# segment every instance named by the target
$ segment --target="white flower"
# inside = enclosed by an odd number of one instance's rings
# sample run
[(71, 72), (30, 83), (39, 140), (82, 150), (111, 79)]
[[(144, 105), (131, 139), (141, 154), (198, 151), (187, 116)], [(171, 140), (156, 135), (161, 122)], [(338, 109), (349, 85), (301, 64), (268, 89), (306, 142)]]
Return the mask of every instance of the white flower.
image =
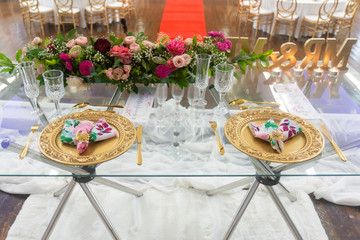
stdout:
[(79, 90), (87, 90), (87, 84), (85, 83), (84, 82), (83, 78), (82, 78), (75, 76), (70, 75), (70, 76), (66, 78), (67, 82), (67, 83), (70, 87), (74, 87), (78, 89)]

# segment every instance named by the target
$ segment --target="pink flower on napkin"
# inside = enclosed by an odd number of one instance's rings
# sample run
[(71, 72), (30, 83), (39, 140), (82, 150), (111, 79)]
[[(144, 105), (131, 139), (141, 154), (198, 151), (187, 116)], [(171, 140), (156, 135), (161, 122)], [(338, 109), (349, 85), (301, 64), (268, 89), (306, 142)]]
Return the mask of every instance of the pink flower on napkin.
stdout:
[(79, 154), (80, 152), (80, 154), (84, 152), (87, 148), (88, 146), (88, 142), (81, 142), (77, 143), (77, 150)]
[(74, 128), (73, 133), (78, 133), (82, 132), (89, 133), (90, 131), (94, 126), (94, 124), (92, 122), (88, 121), (82, 121)]

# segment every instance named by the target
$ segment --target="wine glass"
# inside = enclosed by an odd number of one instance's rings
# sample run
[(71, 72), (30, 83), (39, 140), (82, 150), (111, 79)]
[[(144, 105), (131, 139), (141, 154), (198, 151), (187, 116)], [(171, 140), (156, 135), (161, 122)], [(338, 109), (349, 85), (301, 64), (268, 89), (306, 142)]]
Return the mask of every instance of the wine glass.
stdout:
[(199, 98), (199, 89), (194, 85), (196, 84), (189, 84), (188, 88), (187, 89), (187, 97), (189, 105), (190, 110), (192, 110), (193, 109), (196, 102)]
[(64, 84), (63, 79), (63, 72), (59, 70), (50, 70), (43, 73), (43, 77), (45, 82), (45, 88), (46, 94), (50, 99), (54, 101), (56, 110), (55, 117), (56, 118), (62, 117), (60, 112), (60, 108), (59, 104), (60, 100), (65, 94)]
[(171, 90), (173, 99), (174, 99), (176, 104), (175, 111), (175, 118), (179, 119), (180, 102), (182, 100), (184, 93), (184, 89), (179, 86), (176, 84), (172, 84), (172, 88)]
[(227, 105), (224, 100), (224, 97), (226, 93), (227, 92), (231, 89), (233, 82), (233, 75), (235, 67), (233, 65), (225, 63), (226, 64), (220, 64), (216, 65), (215, 70), (215, 83), (214, 81), (215, 88), (219, 93), (219, 103), (217, 109), (218, 113), (226, 113), (228, 110)]
[(18, 64), (18, 68), (24, 85), (24, 89), (25, 95), (29, 98), (34, 110), (33, 113), (39, 115), (43, 114), (43, 111), (39, 108), (37, 100), (37, 98), (39, 95), (39, 87), (35, 77), (35, 67), (34, 69), (35, 63), (32, 61), (23, 61)]
[(206, 54), (197, 54), (196, 57), (196, 77), (195, 84), (197, 88), (198, 88), (200, 92), (200, 96), (198, 100), (198, 104), (202, 106), (206, 106), (207, 103), (205, 99), (205, 91), (209, 81), (208, 73), (210, 64), (211, 56), (212, 55)]

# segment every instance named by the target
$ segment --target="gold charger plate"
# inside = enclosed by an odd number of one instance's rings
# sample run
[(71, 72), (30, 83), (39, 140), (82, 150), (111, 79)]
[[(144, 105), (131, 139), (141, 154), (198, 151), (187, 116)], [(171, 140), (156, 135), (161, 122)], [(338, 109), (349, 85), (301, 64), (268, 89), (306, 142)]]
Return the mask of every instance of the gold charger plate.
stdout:
[[(230, 143), (238, 149), (246, 154), (259, 159), (273, 162), (284, 163), (294, 163), (309, 160), (315, 157), (321, 153), (324, 147), (325, 143), (323, 136), (319, 130), (311, 123), (295, 115), (275, 110), (257, 109), (242, 112), (231, 117), (225, 124), (225, 134)], [(302, 132), (297, 136), (289, 140), (284, 142), (284, 150), (282, 153), (278, 153), (270, 146), (269, 142), (256, 138), (252, 134), (248, 126), (249, 122), (263, 123), (271, 118), (278, 124), (282, 118), (288, 118), (296, 122), (302, 128)]]
[[(53, 160), (64, 164), (81, 166), (98, 164), (114, 158), (120, 155), (129, 149), (135, 141), (136, 135), (135, 126), (126, 118), (120, 115), (109, 112), (88, 110), (81, 112), (75, 113), (64, 116), (52, 122), (43, 129), (39, 138), (38, 143), (40, 150), (44, 155)], [(77, 151), (75, 145), (63, 144), (60, 140), (61, 132), (66, 119), (89, 120), (95, 123), (101, 118), (105, 118), (108, 123), (117, 131), (118, 136), (102, 141), (90, 143), (88, 149), (80, 155)]]

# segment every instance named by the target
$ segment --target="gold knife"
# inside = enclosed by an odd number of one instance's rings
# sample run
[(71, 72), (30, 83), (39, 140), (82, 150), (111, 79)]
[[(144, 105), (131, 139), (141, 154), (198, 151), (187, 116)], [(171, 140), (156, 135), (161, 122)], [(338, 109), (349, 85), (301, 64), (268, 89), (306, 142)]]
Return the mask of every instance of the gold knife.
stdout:
[(342, 150), (341, 150), (333, 139), (329, 131), (326, 127), (324, 123), (322, 122), (320, 122), (320, 127), (324, 135), (328, 138), (330, 142), (333, 146), (335, 150), (339, 156), (342, 161), (346, 162), (347, 160), (346, 156), (343, 154)]
[(137, 163), (139, 165), (143, 164), (142, 163), (141, 145), (142, 137), (142, 125), (139, 125), (137, 129), (136, 135), (137, 135), (138, 150)]

